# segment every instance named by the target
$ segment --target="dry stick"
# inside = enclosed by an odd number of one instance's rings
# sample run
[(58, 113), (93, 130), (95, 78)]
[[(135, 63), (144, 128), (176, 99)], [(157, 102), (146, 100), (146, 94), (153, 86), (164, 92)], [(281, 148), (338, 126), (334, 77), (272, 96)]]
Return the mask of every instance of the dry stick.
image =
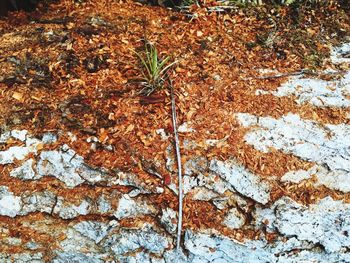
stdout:
[(346, 72), (344, 71), (326, 72), (321, 72), (313, 71), (306, 69), (302, 70), (293, 72), (285, 73), (281, 73), (274, 75), (256, 76), (251, 77), (247, 78), (243, 78), (242, 80), (262, 79), (267, 79), (280, 78), (289, 76), (308, 75), (318, 76), (319, 75), (328, 75), (343, 74)]
[(243, 78), (243, 80), (262, 79), (267, 79), (276, 78), (280, 78), (288, 76), (293, 76), (302, 75), (306, 73), (311, 73), (305, 70), (301, 70), (301, 71), (292, 72), (288, 73), (281, 73), (274, 75), (257, 76), (255, 76), (247, 78)]
[(175, 98), (174, 91), (171, 78), (168, 76), (169, 83), (171, 96), (172, 119), (173, 125), (173, 129), (175, 146), (177, 162), (178, 170), (178, 196), (179, 202), (178, 215), (177, 236), (177, 243), (176, 247), (178, 252), (180, 251), (181, 239), (182, 228), (183, 206), (183, 201), (182, 172), (181, 157), (180, 150), (180, 146), (178, 134), (177, 129), (177, 118), (176, 111)]

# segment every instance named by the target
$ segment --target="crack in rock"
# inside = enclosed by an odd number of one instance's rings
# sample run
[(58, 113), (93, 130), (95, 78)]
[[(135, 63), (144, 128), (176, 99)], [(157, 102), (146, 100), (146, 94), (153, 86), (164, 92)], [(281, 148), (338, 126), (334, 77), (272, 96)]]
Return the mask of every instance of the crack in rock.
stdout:
[(51, 192), (47, 191), (42, 192), (26, 193), (22, 194), (22, 201), (23, 205), (21, 211), (18, 212), (19, 215), (26, 215), (33, 212), (43, 212), (49, 214), (51, 214), (52, 210), (54, 207), (56, 203), (56, 195)]
[(110, 248), (114, 255), (119, 256), (142, 249), (148, 251), (146, 252), (161, 255), (169, 246), (169, 242), (167, 237), (155, 231), (151, 225), (146, 224), (140, 229), (128, 229), (122, 228), (117, 234), (112, 234), (103, 240), (103, 246)]
[(97, 221), (83, 221), (73, 226), (75, 227), (72, 227), (81, 234), (86, 237), (87, 237), (92, 240), (97, 244), (105, 237), (106, 237), (112, 227), (117, 226), (118, 224), (115, 220), (115, 222), (111, 221), (109, 224)]
[(135, 197), (140, 194), (150, 194), (152, 193), (159, 194), (164, 192), (164, 188), (156, 186), (157, 185), (149, 185), (140, 179), (138, 175), (132, 173), (118, 172), (117, 171), (118, 180), (117, 178), (113, 184), (127, 186), (131, 186), (137, 188), (128, 193), (130, 197)]
[[(45, 151), (41, 152), (37, 167), (38, 174), (41, 176), (51, 176), (55, 177), (64, 182), (67, 186), (72, 188), (78, 185), (83, 183), (87, 178), (91, 181), (99, 181), (102, 177), (102, 173), (92, 171), (85, 166), (83, 162), (83, 157), (76, 155), (75, 151), (72, 150), (67, 147), (62, 147), (62, 149), (58, 151)], [(66, 148), (66, 151), (62, 150)]]
[[(25, 191), (19, 196), (14, 195), (6, 186), (0, 186), (0, 215), (14, 217), (18, 215), (26, 215), (35, 212), (40, 212), (57, 215), (63, 219), (72, 219), (81, 215), (96, 214), (113, 215), (118, 219), (136, 217), (144, 215), (154, 215), (157, 213), (157, 209), (142, 197), (132, 198), (126, 194), (122, 195), (117, 191), (113, 191), (108, 195), (102, 194), (93, 199), (88, 197), (82, 199), (77, 202), (66, 199), (61, 196), (57, 196), (53, 193), (46, 190), (42, 192), (35, 192)], [(112, 204), (112, 203), (119, 203), (116, 209)]]
[(157, 213), (157, 209), (149, 204), (145, 201), (139, 198), (135, 199), (132, 199), (128, 194), (124, 194), (120, 199), (118, 205), (118, 207), (114, 215), (117, 219), (133, 217), (141, 215), (153, 214)]
[(231, 184), (234, 189), (241, 194), (254, 200), (262, 204), (267, 204), (270, 199), (270, 188), (269, 184), (261, 180), (260, 178), (249, 171), (241, 165), (232, 160), (226, 161), (225, 162), (216, 160), (212, 160), (209, 167), (210, 171), (217, 174)]

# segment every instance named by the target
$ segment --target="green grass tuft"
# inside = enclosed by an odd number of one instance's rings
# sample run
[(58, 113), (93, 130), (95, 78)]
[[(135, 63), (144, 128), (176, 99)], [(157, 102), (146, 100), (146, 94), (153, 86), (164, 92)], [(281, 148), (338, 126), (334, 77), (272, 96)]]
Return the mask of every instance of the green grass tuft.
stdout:
[(145, 47), (145, 52), (135, 52), (139, 59), (142, 65), (142, 71), (141, 69), (142, 76), (142, 80), (143, 89), (139, 92), (143, 95), (148, 96), (154, 92), (164, 87), (165, 78), (166, 74), (170, 67), (176, 63), (176, 61), (170, 63), (170, 57), (168, 56), (164, 58), (160, 58), (158, 52), (157, 48), (151, 43), (147, 43)]

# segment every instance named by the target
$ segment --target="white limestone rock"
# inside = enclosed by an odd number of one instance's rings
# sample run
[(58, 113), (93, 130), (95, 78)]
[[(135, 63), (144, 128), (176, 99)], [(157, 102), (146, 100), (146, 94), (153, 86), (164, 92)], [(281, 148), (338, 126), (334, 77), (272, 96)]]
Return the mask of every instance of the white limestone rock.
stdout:
[[(188, 193), (193, 189), (197, 187), (199, 183), (198, 182), (198, 177), (184, 175), (183, 178), (183, 192), (185, 196)], [(176, 186), (175, 182), (173, 185), (175, 193), (178, 194), (177, 184)]]
[(185, 247), (189, 252), (192, 258), (190, 262), (221, 262), (230, 263), (261, 262), (275, 262), (274, 255), (264, 250), (264, 242), (247, 242), (247, 244), (241, 243), (223, 236), (200, 233), (195, 233), (188, 230), (185, 234)]
[[(226, 181), (218, 175), (214, 173), (209, 173), (204, 175), (204, 171), (200, 173), (197, 169), (196, 175), (192, 176), (184, 174), (183, 179), (183, 190), (184, 194), (192, 193), (194, 195), (198, 197), (198, 200), (202, 198), (202, 194), (207, 191), (210, 192), (211, 197), (215, 198), (218, 194), (221, 195), (229, 190), (234, 190), (232, 186)], [(176, 195), (178, 193), (176, 184), (172, 182), (172, 184), (168, 186)]]
[(168, 171), (173, 172), (174, 172), (175, 163), (175, 154), (172, 143), (171, 145), (170, 143), (169, 145), (166, 149), (165, 155), (166, 161), (166, 167)]
[(42, 142), (45, 144), (51, 144), (56, 142), (58, 138), (56, 137), (58, 136), (52, 133), (48, 132), (49, 133), (45, 133), (42, 138)]
[(253, 199), (257, 202), (264, 204), (268, 203), (270, 199), (270, 188), (269, 184), (261, 180), (260, 178), (249, 171), (241, 165), (237, 164), (234, 160), (225, 161), (225, 162), (217, 160), (212, 160), (209, 167), (210, 171), (214, 172), (224, 179), (238, 192), (243, 195)]
[(39, 244), (35, 242), (31, 241), (25, 244), (25, 248), (27, 248), (34, 251), (43, 247)]
[(98, 168), (93, 168), (86, 165), (82, 156), (77, 155), (75, 151), (71, 149), (66, 145), (63, 145), (60, 150), (46, 151), (41, 152), (37, 167), (38, 174), (41, 176), (51, 176), (55, 177), (65, 183), (68, 187), (72, 188), (85, 182), (93, 184), (108, 180), (107, 179), (107, 173)]
[(282, 182), (286, 182), (299, 183), (303, 180), (311, 179), (314, 174), (316, 181), (315, 186), (323, 185), (330, 189), (341, 191), (346, 193), (350, 192), (350, 172), (342, 170), (338, 170), (330, 171), (323, 166), (315, 165), (308, 170), (304, 170), (290, 171), (285, 174), (281, 179)]
[(350, 191), (350, 173), (349, 171), (339, 170), (330, 171), (324, 167), (320, 166), (317, 173), (316, 174), (317, 181), (316, 186), (319, 184), (323, 185), (330, 189), (341, 191), (345, 193), (349, 193)]
[(239, 123), (245, 128), (247, 128), (258, 124), (258, 117), (255, 116), (250, 114), (244, 113), (236, 113), (235, 116)]
[(248, 131), (244, 138), (247, 143), (253, 145), (256, 149), (266, 153), (272, 148), (278, 149), (287, 154), (293, 154), (307, 161), (313, 162), (328, 167), (330, 171), (339, 170), (350, 172), (350, 154), (349, 150), (350, 144), (350, 125), (343, 124), (335, 125), (328, 124), (322, 125), (314, 121), (308, 120), (302, 120), (299, 115), (292, 114), (288, 114), (279, 119), (274, 119), (270, 117), (260, 117), (258, 123)]
[(102, 214), (108, 213), (113, 211), (112, 209), (111, 200), (109, 200), (109, 198), (110, 196), (107, 197), (105, 194), (103, 194), (99, 196), (97, 200), (97, 207), (98, 211)]
[(22, 163), (22, 165), (16, 168), (10, 172), (10, 176), (15, 177), (22, 180), (36, 180), (41, 178), (42, 176), (36, 173), (37, 172), (33, 169), (34, 165), (34, 160), (32, 159), (28, 159), (28, 160)]
[(276, 220), (274, 224), (281, 234), (288, 236), (295, 236), (299, 239), (322, 244), (325, 248), (327, 252), (335, 252), (339, 251), (344, 247), (350, 247), (350, 238), (349, 234), (350, 230), (350, 204), (345, 204), (341, 201), (334, 201), (330, 196), (321, 200), (317, 204), (306, 207), (296, 203), (290, 204), (281, 204), (276, 207)]
[(109, 180), (108, 181), (109, 178), (107, 172), (102, 168), (94, 168), (90, 167), (85, 163), (81, 163), (81, 164), (78, 168), (77, 166), (76, 172), (80, 177), (88, 182), (88, 183), (93, 184), (99, 183), (102, 182), (108, 182)]
[(0, 186), (0, 215), (5, 216), (13, 217), (17, 216), (20, 212), (22, 208), (22, 201), (20, 197), (16, 196), (11, 192), (7, 189), (9, 188), (5, 186)]
[(295, 250), (311, 250), (315, 248), (315, 244), (312, 243), (307, 241), (299, 240), (297, 238), (293, 237), (287, 239), (284, 237), (279, 237), (273, 242), (267, 245), (266, 248), (270, 251), (275, 254), (281, 254)]
[(281, 182), (289, 182), (298, 184), (299, 183), (304, 180), (312, 179), (311, 178), (311, 177), (314, 173), (313, 174), (314, 170), (312, 168), (306, 171), (306, 170), (299, 169), (301, 170), (293, 170), (286, 173), (281, 177)]
[(174, 249), (170, 249), (172, 250), (167, 250), (163, 255), (165, 262), (166, 263), (185, 263), (192, 262), (191, 258), (188, 258), (183, 252), (181, 248), (180, 250)]
[[(19, 253), (15, 254), (12, 254), (11, 257), (11, 262), (18, 263), (43, 263), (45, 262), (43, 253)], [(1, 260), (1, 255), (0, 258)]]
[(40, 176), (52, 176), (57, 178), (65, 183), (69, 187), (74, 187), (84, 182), (84, 179), (78, 174), (77, 170), (83, 163), (82, 157), (76, 157), (74, 150), (62, 151), (56, 151), (45, 151), (41, 152), (40, 156), (40, 160), (38, 161), (37, 168), (38, 172)]
[(185, 247), (189, 253), (186, 262), (194, 262), (198, 263), (211, 262), (240, 263), (252, 262), (261, 263), (275, 263), (286, 262), (290, 263), (301, 262), (316, 262), (320, 263), (337, 262), (349, 262), (350, 254), (345, 251), (331, 253), (321, 249), (315, 244), (305, 241), (301, 241), (294, 237), (287, 239), (278, 239), (271, 243), (263, 240), (247, 240), (242, 243), (217, 234), (209, 233), (193, 232), (189, 230), (185, 234)]
[[(70, 149), (67, 145), (63, 145), (59, 150), (45, 151), (41, 151), (36, 167), (35, 167), (33, 159), (29, 159), (10, 172), (10, 176), (18, 178), (22, 180), (37, 180), (44, 176), (52, 176), (64, 182), (69, 187), (74, 187), (85, 182), (92, 184), (109, 181), (109, 178), (107, 172), (100, 168), (96, 169), (88, 166), (84, 161), (83, 157), (76, 154), (74, 150)], [(3, 140), (4, 144), (11, 137), (18, 139), (25, 142), (25, 146), (14, 146), (0, 152), (0, 165), (8, 164), (12, 163), (16, 160), (23, 160), (31, 153), (37, 154), (37, 150), (40, 145), (53, 143), (57, 141), (57, 136), (51, 133), (44, 134), (42, 140), (39, 140), (28, 135), (26, 130), (20, 131), (14, 130), (10, 132), (2, 134), (0, 144)]]
[(13, 237), (5, 237), (7, 238), (2, 238), (0, 245), (2, 243), (3, 243), (7, 245), (14, 246), (20, 246), (22, 243), (22, 239)]
[(207, 187), (196, 187), (191, 191), (192, 195), (193, 193), (192, 200), (209, 201), (214, 199), (220, 197), (220, 195), (214, 191), (206, 188)]
[(9, 140), (11, 136), (11, 132), (10, 131), (6, 131), (0, 134), (0, 144), (4, 144), (5, 143)]
[(169, 136), (169, 134), (168, 136), (164, 129), (157, 129), (156, 132), (156, 134), (160, 136), (162, 141), (164, 141), (168, 140)]
[(217, 209), (222, 210), (228, 207), (229, 205), (229, 197), (218, 197), (220, 198), (216, 198), (212, 200), (212, 202), (215, 206)]
[(20, 196), (22, 196), (22, 200), (23, 206), (20, 212), (18, 213), (21, 215), (26, 215), (33, 212), (44, 212), (50, 214), (51, 214), (56, 203), (56, 195), (53, 193), (49, 191), (43, 191), (45, 192), (24, 193)]
[(62, 197), (57, 197), (57, 202), (53, 210), (53, 213), (64, 219), (71, 219), (76, 217), (80, 215), (85, 215), (89, 214), (90, 211), (92, 206), (87, 200), (82, 200), (79, 205), (76, 205), (71, 203), (67, 201)]
[(21, 141), (25, 141), (26, 139), (26, 138), (28, 131), (26, 130), (12, 130), (11, 133), (11, 137), (12, 137)]
[(103, 257), (95, 254), (78, 252), (73, 251), (65, 252), (57, 251), (56, 253), (56, 257), (51, 261), (54, 263), (65, 263), (69, 262), (76, 263), (80, 262), (89, 263), (102, 263), (106, 262)]
[(225, 216), (223, 223), (226, 226), (232, 229), (237, 229), (242, 227), (245, 223), (245, 216), (240, 212), (239, 212), (237, 208), (231, 208)]
[[(256, 90), (256, 95), (271, 94), (278, 97), (295, 96), (297, 104), (303, 104), (308, 103), (317, 107), (334, 107), (345, 108), (350, 106), (350, 100), (349, 96), (350, 92), (350, 71), (347, 71), (340, 80), (330, 80), (330, 81), (314, 78), (309, 78), (298, 76), (291, 76), (288, 81), (280, 86), (277, 91), (270, 92), (261, 90)], [(346, 43), (339, 47), (333, 48), (331, 52), (331, 61), (335, 64), (346, 63), (350, 63), (349, 52), (350, 54), (350, 44)], [(242, 122), (242, 126), (250, 125)]]
[(282, 235), (286, 237), (296, 237), (298, 240), (310, 242), (315, 245), (319, 243), (324, 247), (327, 253), (336, 253), (341, 251), (350, 247), (350, 220), (350, 205), (346, 204), (341, 201), (334, 201), (331, 197), (327, 197), (314, 204), (307, 207), (297, 203), (288, 197), (283, 197), (277, 201), (271, 208), (257, 210), (254, 216), (256, 219), (256, 224), (260, 227), (262, 222), (268, 222), (269, 229), (273, 231), (277, 231)]
[(0, 143), (6, 143), (11, 137), (18, 140), (25, 142), (25, 146), (15, 146), (11, 147), (4, 151), (0, 151), (0, 164), (8, 164), (12, 163), (16, 160), (24, 160), (29, 153), (35, 153), (36, 155), (38, 147), (44, 143), (42, 141), (35, 138), (30, 137), (27, 130), (12, 130), (11, 132), (7, 132), (3, 133), (0, 137)]
[[(109, 224), (97, 221), (83, 221), (73, 226), (75, 227), (72, 227), (82, 235), (92, 240), (97, 244), (106, 236), (110, 230), (112, 226), (117, 225), (117, 224), (118, 223), (110, 221), (113, 223)], [(114, 225), (112, 224), (115, 223)]]
[(277, 231), (274, 224), (275, 218), (275, 211), (276, 203), (271, 206), (272, 207), (264, 208), (259, 205), (256, 205), (256, 209), (252, 214), (255, 220), (254, 225), (255, 225), (257, 229), (266, 229), (266, 231), (271, 233)]
[(160, 220), (165, 229), (171, 234), (175, 234), (177, 229), (177, 212), (170, 208), (164, 208), (166, 209), (162, 209), (162, 214)]
[(347, 98), (348, 86), (344, 84), (349, 82), (350, 75), (346, 74), (342, 80), (328, 81), (319, 79), (309, 78), (296, 77), (292, 77), (285, 83), (280, 86), (277, 91), (271, 92), (272, 95), (279, 97), (292, 96), (296, 96), (296, 103), (301, 104), (309, 103), (317, 107), (337, 107), (344, 108), (350, 106), (350, 99)]
[(159, 257), (157, 258), (153, 256), (148, 253), (144, 252), (140, 252), (138, 253), (134, 253), (133, 255), (127, 256), (121, 256), (118, 258), (118, 262), (123, 263), (165, 263), (164, 259)]
[(107, 237), (103, 240), (103, 246), (110, 248), (114, 255), (119, 256), (129, 253), (138, 251), (143, 250), (149, 253), (161, 255), (169, 246), (169, 242), (166, 236), (154, 230), (150, 224), (146, 224), (140, 229), (128, 229), (122, 228), (118, 233), (112, 234)]
[(282, 254), (278, 257), (278, 261), (276, 262), (291, 263), (297, 263), (295, 262), (306, 263), (314, 262), (321, 263), (327, 263), (334, 262), (338, 263), (342, 262), (343, 263), (350, 262), (350, 257), (349, 253), (344, 252), (342, 253), (333, 253), (331, 254), (322, 252), (303, 250), (300, 251), (296, 253), (290, 253)]
[(195, 130), (189, 126), (190, 125), (186, 122), (185, 122), (178, 127), (178, 132), (181, 133), (190, 133), (195, 132)]
[(63, 230), (64, 235), (65, 234), (66, 238), (59, 243), (60, 247), (60, 252), (78, 253), (91, 254), (89, 255), (97, 254), (100, 250), (93, 239), (89, 237), (83, 236), (80, 232), (73, 228), (68, 228)]
[(350, 63), (350, 55), (349, 57), (350, 51), (350, 43), (345, 43), (341, 45), (332, 49), (331, 52), (331, 59), (332, 63), (336, 64), (345, 63)]
[(13, 146), (4, 151), (0, 151), (0, 165), (3, 165), (12, 163), (16, 160), (24, 160), (27, 155), (31, 152), (29, 148), (30, 147), (14, 146)]
[(132, 199), (128, 194), (124, 194), (120, 199), (119, 201), (117, 210), (115, 211), (114, 215), (117, 219), (133, 217), (141, 216), (142, 215), (153, 214), (157, 212), (156, 209), (145, 201), (140, 198)]

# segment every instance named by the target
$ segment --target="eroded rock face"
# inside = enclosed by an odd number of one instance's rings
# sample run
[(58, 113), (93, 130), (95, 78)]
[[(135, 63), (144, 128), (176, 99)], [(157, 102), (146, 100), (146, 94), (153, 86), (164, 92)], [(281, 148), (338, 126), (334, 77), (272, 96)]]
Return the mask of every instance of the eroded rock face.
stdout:
[[(347, 193), (350, 189), (348, 184), (350, 173), (350, 154), (348, 150), (350, 146), (350, 126), (345, 124), (335, 125), (328, 124), (322, 125), (314, 121), (307, 120), (303, 120), (297, 115), (293, 114), (289, 114), (279, 119), (274, 119), (270, 117), (262, 117), (254, 121), (254, 116), (247, 114), (239, 114), (238, 118), (243, 125), (253, 128), (245, 135), (246, 142), (262, 152), (268, 152), (273, 148), (288, 154), (290, 153), (307, 161), (319, 164), (319, 169), (314, 169), (308, 173), (315, 173), (319, 179), (319, 182), (332, 189), (340, 190)], [(305, 173), (299, 176), (309, 177)]]
[(256, 201), (260, 203), (265, 204), (269, 201), (270, 195), (270, 188), (268, 184), (264, 182), (257, 176), (248, 171), (242, 166), (234, 162), (230, 161), (225, 162), (213, 160), (211, 161), (209, 169), (217, 174), (224, 179), (229, 182), (236, 191), (243, 195), (251, 198)]
[[(22, 164), (10, 171), (10, 176), (24, 181), (36, 181), (48, 175), (66, 184), (67, 189), (77, 187), (82, 184), (97, 184), (103, 182), (108, 185), (131, 186), (138, 190), (136, 196), (134, 189), (128, 194), (115, 191), (77, 200), (70, 200), (49, 190), (34, 192), (28, 191), (15, 195), (8, 187), (0, 186), (0, 215), (12, 217), (39, 212), (66, 220), (73, 220), (86, 215), (107, 215), (109, 219), (104, 221), (94, 220), (73, 221), (52, 232), (53, 237), (65, 234), (65, 239), (59, 242), (59, 248), (55, 249), (53, 262), (81, 261), (92, 262), (104, 262), (112, 258), (124, 262), (206, 262), (271, 262), (303, 260), (309, 257), (322, 261), (331, 260), (343, 260), (349, 256), (344, 252), (350, 245), (348, 234), (350, 228), (347, 224), (350, 208), (347, 204), (327, 197), (314, 205), (304, 206), (284, 197), (268, 206), (271, 188), (268, 181), (264, 181), (256, 175), (233, 160), (223, 161), (196, 158), (186, 163), (185, 180), (186, 193), (196, 200), (210, 202), (219, 209), (226, 211), (222, 220), (222, 225), (232, 230), (246, 227), (246, 215), (252, 213), (254, 228), (280, 233), (281, 237), (269, 245), (262, 236), (261, 240), (238, 242), (222, 235), (212, 229), (202, 232), (186, 231), (184, 248), (190, 253), (186, 256), (173, 250), (177, 223), (177, 211), (166, 207), (161, 213), (144, 197), (149, 194), (162, 194), (158, 187), (146, 185), (133, 174), (118, 173), (112, 178), (106, 169), (89, 169), (84, 160), (65, 145), (56, 150), (36, 152), (39, 162), (32, 159), (23, 160)], [(128, 218), (132, 219), (144, 216), (157, 217), (163, 228), (147, 223), (131, 229), (120, 227), (119, 221)], [(312, 173), (321, 173), (313, 168), (309, 171), (297, 171), (286, 174), (281, 180), (296, 182), (308, 179)], [(15, 240), (9, 239), (5, 242), (8, 247), (17, 244), (27, 247), (31, 251), (37, 251), (42, 245), (34, 243), (23, 244), (21, 239)], [(12, 256), (25, 259), (29, 257), (34, 260), (42, 261), (42, 254), (24, 253)], [(245, 123), (257, 127), (255, 116), (245, 115)], [(21, 136), (16, 133), (25, 142), (30, 136)], [(43, 225), (39, 222), (34, 228), (39, 230)], [(328, 170), (323, 170), (324, 176), (330, 176)], [(325, 250), (319, 250), (318, 244), (322, 244)], [(38, 144), (44, 142), (30, 138)], [(290, 253), (294, 249), (299, 249), (298, 253)], [(7, 254), (2, 254), (2, 258), (9, 258)], [(250, 205), (255, 201), (255, 208)], [(46, 143), (53, 142), (47, 138)]]
[(20, 198), (16, 196), (12, 195), (14, 194), (8, 190), (8, 187), (2, 186), (0, 188), (0, 215), (12, 217), (15, 217), (20, 211), (22, 207), (22, 202)]
[(277, 91), (273, 92), (266, 92), (259, 90), (257, 92), (258, 95), (265, 94), (271, 94), (278, 97), (293, 96), (297, 96), (296, 102), (299, 104), (304, 104), (308, 103), (313, 105), (317, 107), (338, 107), (345, 108), (350, 106), (350, 101), (348, 98), (350, 90), (349, 86), (350, 82), (350, 73), (346, 73), (341, 80), (333, 81), (328, 81), (317, 79), (308, 78), (296, 77), (291, 78), (288, 82), (282, 85)]
[[(90, 166), (83, 158), (67, 145), (51, 146), (59, 141), (59, 136), (53, 133), (44, 134), (41, 139), (33, 137), (27, 130), (14, 130), (0, 134), (0, 144), (6, 144), (10, 140), (16, 140), (18, 144), (0, 150), (0, 165), (9, 167), (6, 185), (0, 185), (0, 262), (46, 262), (48, 257), (53, 262), (155, 262), (170, 263), (235, 262), (239, 263), (254, 262), (350, 262), (350, 205), (340, 192), (336, 192), (337, 201), (329, 196), (306, 205), (285, 196), (276, 199), (271, 181), (248, 169), (234, 158), (223, 160), (201, 156), (188, 157), (184, 164), (184, 194), (193, 204), (192, 209), (196, 209), (196, 204), (204, 203), (218, 213), (217, 229), (200, 226), (197, 231), (189, 228), (184, 229), (182, 251), (175, 250), (178, 213), (176, 204), (166, 203), (159, 204), (159, 196), (178, 192), (176, 182), (166, 185), (156, 181), (146, 182), (138, 174)], [(235, 113), (236, 118), (246, 133), (244, 137), (246, 143), (263, 153), (274, 151), (293, 155), (310, 163), (310, 169), (289, 170), (276, 183), (298, 184), (307, 181), (316, 188), (322, 186), (345, 193), (350, 191), (349, 177), (350, 173), (350, 129), (348, 124), (331, 125), (304, 119), (298, 115), (289, 113), (280, 118), (262, 117), (244, 113)], [(332, 82), (303, 78), (293, 78), (271, 95), (276, 96), (295, 96), (299, 104), (311, 104), (317, 107), (348, 107), (349, 83), (347, 74), (342, 79)], [(234, 231), (260, 233), (253, 239), (244, 237), (239, 241), (224, 233), (238, 233)], [(173, 152), (171, 144), (166, 154), (167, 160), (166, 169), (175, 176)], [(343, 46), (332, 55), (333, 63), (349, 62), (340, 55), (347, 52), (348, 46)], [(42, 185), (43, 179), (52, 181), (48, 188), (35, 188), (32, 184)], [(181, 131), (187, 134), (197, 132), (186, 124)], [(16, 184), (27, 184), (31, 186), (23, 191), (16, 190)], [(196, 148), (196, 142), (187, 140), (183, 147)], [(159, 132), (164, 141), (169, 139), (164, 130)], [(335, 88), (335, 93), (328, 93), (327, 88)], [(22, 252), (10, 253), (15, 248)], [(274, 235), (274, 240), (268, 239), (268, 235)], [(206, 217), (198, 211), (198, 217)], [(158, 174), (157, 180), (163, 177)]]
[(348, 234), (349, 228), (348, 220), (349, 216), (350, 208), (349, 204), (346, 204), (341, 201), (336, 201), (329, 197), (328, 197), (321, 200), (317, 203), (308, 207), (299, 204), (288, 198), (283, 198), (277, 201), (271, 208), (263, 209), (258, 209), (255, 216), (258, 224), (264, 221), (268, 222), (269, 231), (277, 230), (285, 236), (288, 237), (295, 237), (301, 241), (305, 241), (316, 244), (319, 243), (325, 248), (327, 252), (333, 253), (343, 251), (349, 246), (350, 239)]
[(347, 262), (350, 258), (348, 254), (344, 251), (333, 253), (328, 253), (314, 247), (307, 242), (301, 241), (295, 238), (286, 239), (286, 241), (278, 240), (271, 244), (264, 241), (249, 241), (242, 243), (227, 238), (219, 235), (212, 235), (201, 233), (195, 233), (188, 230), (185, 237), (185, 245), (190, 254), (186, 262), (233, 262), (237, 263), (250, 262), (264, 262), (268, 263), (281, 262), (320, 262), (324, 263), (329, 262)]
[(327, 252), (339, 252), (350, 246), (350, 239), (348, 233), (350, 225), (349, 223), (349, 205), (344, 204), (340, 201), (334, 201), (329, 197), (322, 200), (318, 203), (307, 208), (294, 203), (290, 204), (279, 204), (277, 207), (275, 226), (281, 233), (287, 236), (295, 236), (300, 240), (310, 241), (316, 244), (319, 243), (324, 246)]

